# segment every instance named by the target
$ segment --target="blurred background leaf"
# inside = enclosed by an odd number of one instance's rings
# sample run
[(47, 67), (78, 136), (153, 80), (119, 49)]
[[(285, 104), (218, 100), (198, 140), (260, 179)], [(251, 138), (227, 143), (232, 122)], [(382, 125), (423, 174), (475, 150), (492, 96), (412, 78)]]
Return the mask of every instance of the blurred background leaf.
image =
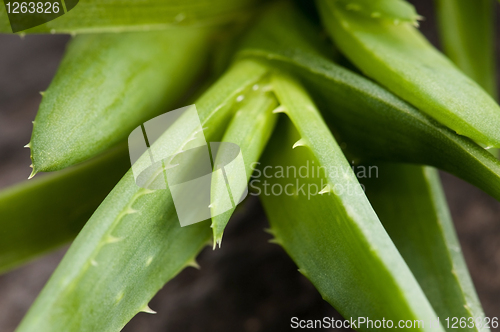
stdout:
[[(136, 31), (146, 31), (164, 29), (182, 25), (219, 25), (237, 19), (247, 18), (249, 14), (261, 0), (152, 0), (145, 1), (135, 0), (80, 0), (78, 4), (70, 11), (54, 20), (33, 28), (24, 31), (21, 33), (90, 33)], [(11, 32), (5, 6), (0, 6), (0, 32), (5, 33)]]

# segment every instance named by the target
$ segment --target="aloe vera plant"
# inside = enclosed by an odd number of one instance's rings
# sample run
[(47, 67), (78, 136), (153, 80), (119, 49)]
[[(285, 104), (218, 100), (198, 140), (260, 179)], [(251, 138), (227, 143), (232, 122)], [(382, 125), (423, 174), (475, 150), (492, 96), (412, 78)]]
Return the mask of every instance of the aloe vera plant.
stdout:
[[(302, 273), (356, 331), (411, 327), (423, 331), (455, 330), (449, 318), (464, 319), (468, 331), (486, 331), (499, 322), (485, 316), (462, 255), (436, 168), (452, 173), (500, 200), (500, 161), (482, 147), (500, 147), (500, 106), (494, 101), (493, 46), (491, 3), (483, 0), (470, 19), (463, 17), (468, 5), (461, 1), (438, 1), (440, 21), (447, 57), (436, 49), (418, 32), (418, 21), (423, 19), (406, 0), (317, 0), (318, 17), (305, 15), (290, 1), (172, 1), (82, 1), (65, 15), (21, 33), (75, 33), (53, 80), (43, 95), (29, 144), (34, 177), (38, 172), (56, 172), (43, 179), (11, 187), (0, 193), (0, 223), (12, 238), (0, 243), (0, 271), (5, 271), (75, 238), (65, 256), (16, 331), (119, 331), (139, 312), (155, 313), (147, 304), (166, 283), (188, 266), (199, 267), (195, 258), (205, 246), (224, 251), (223, 234), (236, 208), (248, 192), (247, 183), (258, 180), (250, 194), (260, 197), (269, 220), (271, 241), (283, 247)], [(187, 212), (205, 216), (189, 225), (183, 224), (183, 207), (178, 203), (179, 185), (193, 181), (192, 174), (208, 179), (209, 200)], [(152, 136), (150, 124), (191, 98), (194, 105)], [(129, 159), (123, 140), (138, 132), (143, 148), (140, 157)], [(376, 169), (376, 176), (367, 178), (354, 170), (351, 161)], [(200, 149), (210, 162), (209, 174), (199, 173), (200, 156), (189, 152)], [(10, 31), (5, 7), (0, 7), (0, 32)], [(199, 192), (187, 191), (188, 201), (195, 201)], [(237, 30), (231, 38), (223, 37), (227, 28)], [(322, 39), (321, 24), (332, 40)], [(238, 149), (214, 148), (219, 142)], [(192, 92), (201, 86), (202, 94), (195, 99)], [(90, 179), (104, 178), (96, 187)], [(26, 207), (21, 203), (26, 200), (37, 202)], [(337, 62), (339, 51), (347, 60)], [(212, 49), (223, 42), (222, 50)], [(299, 172), (306, 167), (307, 177)]]
[[(441, 0), (437, 2), (437, 11), (444, 50), (451, 60), (466, 74), (472, 78), (477, 82), (489, 93), (493, 96), (497, 96), (497, 89), (495, 77), (494, 38), (494, 19), (493, 21), (495, 1), (484, 0), (473, 3), (466, 1), (455, 1)], [(470, 20), (474, 20), (475, 24), (469, 24)]]
[[(318, 1), (323, 19), (328, 30), (333, 35), (338, 46), (362, 71), (382, 84), (399, 96), (413, 104), (421, 110), (461, 135), (469, 137), (490, 147), (500, 147), (500, 134), (496, 125), (500, 119), (500, 112), (498, 104), (482, 90), (479, 86), (460, 71), (445, 57), (435, 49), (430, 44), (416, 29), (412, 24), (417, 24), (416, 18), (411, 22), (405, 22), (403, 15), (399, 20), (384, 16), (367, 18), (359, 14), (348, 6), (344, 6), (341, 1)], [(484, 121), (485, 117), (491, 120), (488, 122)]]

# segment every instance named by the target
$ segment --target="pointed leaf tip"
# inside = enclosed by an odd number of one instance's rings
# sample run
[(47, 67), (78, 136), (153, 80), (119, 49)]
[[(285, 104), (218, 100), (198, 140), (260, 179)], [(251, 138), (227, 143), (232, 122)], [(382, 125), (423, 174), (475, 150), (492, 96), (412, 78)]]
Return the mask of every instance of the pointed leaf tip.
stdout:
[(276, 238), (274, 238), (269, 240), (268, 239), (268, 243), (277, 244), (277, 245), (281, 245), (281, 241), (280, 241)]
[(280, 106), (279, 106), (275, 109), (271, 112), (275, 114), (282, 113), (286, 113), (286, 108), (282, 105)]
[(322, 195), (323, 194), (327, 193), (331, 191), (331, 189), (330, 185), (326, 185), (318, 194)]
[(129, 207), (126, 211), (126, 214), (134, 214), (138, 212), (138, 210), (134, 209)]
[(106, 240), (106, 243), (109, 244), (115, 243), (119, 242), (123, 240), (123, 238), (119, 238), (111, 235), (109, 235)]
[(28, 180), (32, 179), (38, 172), (39, 171), (36, 171), (33, 166), (34, 165), (31, 165), (29, 166), (33, 168), (33, 169), (28, 178)]
[(292, 149), (296, 149), (294, 148), (301, 146), (306, 146), (306, 141), (302, 138), (300, 139), (293, 145)]
[(265, 230), (263, 231), (271, 235), (275, 235), (275, 232), (270, 228), (266, 228), (262, 229)]
[(186, 266), (187, 267), (193, 267), (199, 270), (201, 269), (200, 265), (197, 263), (195, 259), (193, 259), (187, 263)]
[(150, 314), (156, 314), (157, 312), (153, 310), (146, 304), (145, 306), (144, 304), (144, 307), (140, 309), (140, 312), (142, 312)]

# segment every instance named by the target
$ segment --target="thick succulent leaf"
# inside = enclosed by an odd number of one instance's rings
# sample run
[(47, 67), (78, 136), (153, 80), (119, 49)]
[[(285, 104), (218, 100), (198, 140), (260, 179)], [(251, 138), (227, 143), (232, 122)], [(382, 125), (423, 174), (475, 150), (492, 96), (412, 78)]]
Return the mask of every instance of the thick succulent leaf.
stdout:
[(478, 0), (474, 1), (462, 0), (437, 0), (437, 7), (438, 20), (442, 44), (446, 55), (466, 74), (478, 83), (492, 96), (496, 96), (497, 94), (494, 48), (494, 6), (495, 4), (493, 0)]
[(390, 20), (393, 22), (409, 22), (415, 24), (420, 17), (417, 13), (413, 5), (404, 0), (333, 0), (338, 3), (335, 5), (341, 6), (346, 10), (370, 18), (375, 19)]
[[(437, 0), (436, 4), (438, 19), (438, 25), (442, 44), (446, 55), (466, 74), (480, 85), (493, 97), (497, 100), (497, 94), (494, 35), (495, 4), (494, 0), (480, 0), (472, 2), (465, 0)], [(498, 158), (499, 154), (499, 149), (491, 149), (488, 151)]]
[(321, 38), (321, 32), (297, 10), (289, 3), (277, 3), (269, 8), (262, 14), (244, 37), (241, 43), (240, 48), (235, 56), (238, 57), (258, 57), (277, 61), (273, 64), (285, 63), (289, 63), (295, 66), (301, 60), (304, 62), (315, 62), (315, 57), (321, 57), (324, 61), (332, 51)]
[(458, 135), (430, 118), (377, 84), (330, 61), (322, 55), (321, 47), (317, 47), (319, 34), (314, 32), (309, 23), (289, 7), (277, 7), (264, 15), (246, 38), (239, 53), (240, 58), (252, 57), (271, 61), (273, 65), (283, 67), (301, 76), (341, 142), (346, 144), (346, 152), (357, 159), (415, 163), (435, 166), (451, 173), (477, 186), (500, 201), (500, 162), (470, 139)]
[(347, 11), (331, 0), (319, 0), (318, 3), (324, 24), (343, 53), (368, 76), (379, 82), (397, 95), (406, 100), (441, 123), (454, 130), (459, 134), (491, 147), (500, 147), (500, 107), (478, 84), (457, 69), (455, 65), (433, 47), (414, 27), (407, 23), (397, 25), (389, 22), (364, 18)]
[[(471, 140), (456, 134), (447, 128), (440, 125), (420, 112), (369, 81), (359, 78), (359, 81), (351, 81), (349, 88), (332, 83), (315, 91), (319, 104), (325, 112), (325, 116), (332, 124), (346, 147), (346, 152), (356, 159), (363, 160), (402, 162), (431, 165), (439, 168), (457, 176), (473, 184), (500, 201), (500, 163), (493, 155)], [(339, 100), (331, 95), (333, 91), (350, 93), (354, 95), (349, 106), (347, 102)], [(313, 78), (310, 82), (311, 92), (322, 80), (317, 80)], [(352, 90), (354, 86), (361, 90)]]
[[(448, 317), (463, 317), (467, 320), (485, 317), (465, 263), (441, 186), (438, 173), (432, 168), (413, 165), (393, 164), (383, 164), (378, 166), (378, 177), (367, 178), (364, 182), (367, 196), (389, 235), (415, 276), (437, 314), (442, 320)], [(467, 328), (460, 328), (466, 331), (488, 331), (489, 329), (467, 324)]]
[(123, 139), (139, 124), (173, 107), (200, 72), (208, 55), (209, 42), (207, 30), (188, 28), (181, 28), (158, 32), (84, 35), (76, 37), (71, 41), (57, 73), (47, 91), (44, 92), (40, 108), (35, 120), (32, 137), (30, 144), (34, 168), (33, 172), (58, 170), (85, 160), (97, 154)]
[(125, 145), (118, 148), (82, 165), (8, 188), (0, 192), (0, 272), (6, 271), (59, 246), (73, 239), (106, 196), (130, 167), (130, 163)]
[[(269, 218), (276, 243), (281, 244), (299, 267), (301, 272), (314, 284), (325, 300), (330, 303), (346, 318), (368, 317), (373, 320), (385, 318), (394, 320), (419, 319), (429, 322), (437, 319), (433, 310), (412, 274), (382, 226), (360, 186), (350, 166), (313, 103), (299, 84), (286, 76), (277, 73), (272, 80), (273, 88), (286, 114), (290, 117), (299, 135), (289, 129), (280, 135), (288, 136), (286, 140), (278, 140), (269, 152), (270, 164), (275, 170), (307, 167), (309, 175), (296, 177), (289, 175), (267, 178), (270, 190), (260, 194)], [(371, 330), (366, 326), (357, 326), (356, 330), (365, 331)], [(300, 138), (294, 145), (290, 138)], [(275, 188), (281, 188), (281, 194), (276, 194)]]
[[(140, 311), (150, 312), (147, 303), (162, 286), (186, 266), (195, 265), (194, 257), (209, 242), (211, 234), (209, 224), (205, 222), (181, 228), (169, 190), (150, 190), (136, 186), (133, 174), (129, 171), (102, 203), (80, 233), (19, 327), (17, 331), (120, 331), (129, 320)], [(265, 68), (255, 63), (249, 61), (237, 63), (209, 90), (195, 103), (207, 141), (222, 138), (217, 136), (230, 118), (236, 97), (254, 85), (266, 72)], [(173, 155), (186, 145), (187, 140), (164, 141), (172, 133), (181, 133), (185, 125), (180, 117), (154, 144), (163, 155)], [(161, 172), (154, 176), (163, 176)]]
[[(235, 114), (224, 135), (222, 142), (230, 142), (238, 145), (241, 150), (245, 168), (246, 184), (252, 174), (253, 168), (253, 164), (258, 161), (267, 143), (276, 123), (277, 115), (272, 112), (278, 105), (276, 99), (271, 92), (267, 92), (265, 84), (256, 84), (251, 91), (244, 96), (243, 104)], [(225, 171), (224, 176), (219, 172), (214, 172), (212, 179), (212, 194), (211, 198), (212, 212), (212, 224), (214, 239), (214, 249), (217, 243), (220, 247), (224, 230), (240, 199), (247, 191), (247, 186), (226, 185), (239, 182), (236, 178), (241, 175), (239, 164), (232, 162), (224, 167)], [(217, 214), (217, 202), (223, 201), (227, 195), (228, 189), (231, 193), (232, 203), (234, 207), (220, 214)], [(214, 164), (217, 165), (222, 161), (229, 161), (230, 149), (225, 150), (220, 147)], [(225, 177), (227, 177), (227, 183)]]
[[(150, 0), (146, 1), (134, 0), (80, 0), (72, 10), (54, 20), (22, 32), (27, 33), (91, 33), (137, 31), (146, 31), (170, 28), (182, 25), (212, 25), (224, 23), (237, 18), (248, 16), (248, 11), (252, 9), (258, 0), (241, 0), (237, 1), (227, 0)], [(0, 6), (0, 32), (5, 33), (11, 32), (5, 6)]]

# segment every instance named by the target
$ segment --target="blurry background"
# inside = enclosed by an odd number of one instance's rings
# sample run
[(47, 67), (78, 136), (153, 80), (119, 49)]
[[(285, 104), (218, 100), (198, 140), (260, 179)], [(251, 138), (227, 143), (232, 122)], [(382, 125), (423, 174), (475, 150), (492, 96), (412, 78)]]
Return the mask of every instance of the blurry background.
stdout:
[[(214, 251), (207, 248), (198, 259), (201, 271), (189, 267), (164, 287), (149, 304), (158, 315), (139, 314), (123, 329), (128, 332), (161, 331), (249, 331), (290, 331), (290, 318), (296, 316), (302, 319), (321, 319), (326, 316), (338, 315), (319, 295), (309, 282), (298, 272), (296, 266), (279, 246), (267, 243), (269, 236), (261, 230), (268, 225), (258, 199), (251, 197), (238, 209), (225, 234), (222, 249)], [(41, 98), (38, 92), (46, 90), (56, 70), (70, 36), (44, 35), (20, 37), (13, 35), (0, 35), (0, 189), (27, 179), (30, 172), (29, 150), (21, 148), (30, 140), (32, 126)], [(465, 258), (487, 317), (500, 317), (500, 203), (468, 184), (447, 174), (442, 174), (444, 187)], [(14, 330), (64, 254), (66, 247), (56, 252), (6, 274), (0, 276), (0, 332), (10, 332)], [(411, 1), (425, 18), (420, 28), (431, 42), (439, 47), (432, 0)], [(500, 54), (500, 33), (497, 39), (497, 54)]]

